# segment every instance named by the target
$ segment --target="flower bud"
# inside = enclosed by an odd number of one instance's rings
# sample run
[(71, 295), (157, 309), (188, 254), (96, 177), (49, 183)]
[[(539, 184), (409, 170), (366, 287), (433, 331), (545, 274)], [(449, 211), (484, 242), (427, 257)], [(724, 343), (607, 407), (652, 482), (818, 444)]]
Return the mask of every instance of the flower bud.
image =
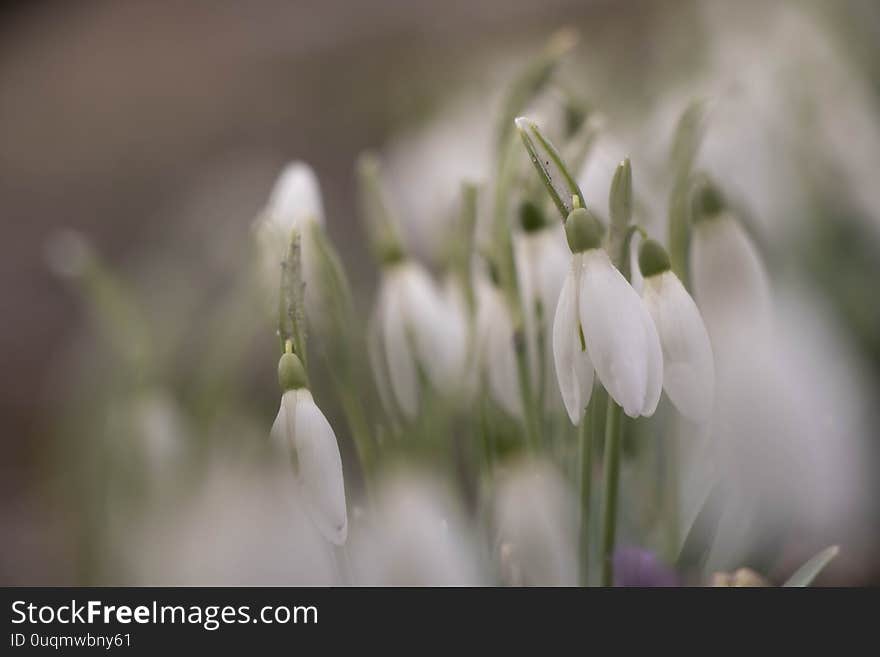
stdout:
[(528, 233), (537, 232), (546, 226), (547, 222), (542, 209), (535, 203), (529, 200), (524, 200), (519, 207), (519, 215), (520, 223), (524, 231)]
[(568, 216), (565, 222), (565, 232), (572, 253), (579, 253), (591, 249), (600, 248), (605, 230), (601, 222), (585, 208), (575, 208)]
[(671, 266), (669, 255), (660, 243), (649, 238), (642, 243), (639, 252), (639, 267), (643, 276), (647, 278), (670, 270)]
[(307, 379), (305, 370), (299, 357), (295, 353), (284, 353), (278, 363), (278, 378), (280, 387), (284, 391), (299, 389), (307, 387)]

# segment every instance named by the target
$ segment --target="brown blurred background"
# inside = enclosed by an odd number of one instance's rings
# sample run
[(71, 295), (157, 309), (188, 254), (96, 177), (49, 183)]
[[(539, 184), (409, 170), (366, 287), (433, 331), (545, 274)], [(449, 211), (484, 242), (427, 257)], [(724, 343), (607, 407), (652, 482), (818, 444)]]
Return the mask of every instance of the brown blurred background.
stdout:
[[(530, 53), (561, 23), (581, 25), (587, 45), (617, 55), (631, 85), (638, 83), (648, 62), (654, 73), (693, 65), (700, 52), (700, 33), (687, 29), (700, 3), (667, 1), (561, 0), (373, 0), (366, 2), (319, 0), (240, 2), (49, 2), (6, 2), (0, 10), (0, 293), (3, 310), (0, 395), (0, 536), (0, 582), (65, 583), (73, 578), (64, 541), (64, 505), (44, 494), (46, 446), (57, 403), (57, 381), (66, 377), (65, 358), (85, 318), (74, 294), (46, 269), (45, 241), (55, 227), (68, 226), (84, 232), (113, 269), (134, 277), (145, 253), (189, 263), (149, 294), (174, 294), (178, 288), (197, 288), (208, 297), (230, 282), (229, 268), (281, 166), (293, 157), (311, 162), (321, 179), (330, 230), (345, 258), (356, 287), (368, 285), (370, 275), (356, 221), (352, 178), (354, 161), (360, 150), (381, 146), (396, 131), (429, 116), (443, 99), (459, 88), (497, 82), (485, 77)], [(833, 24), (845, 23), (853, 54), (867, 72), (876, 74), (880, 65), (872, 56), (878, 24), (858, 17), (872, 14), (871, 2), (854, 2), (828, 19)], [(673, 22), (680, 39), (663, 39)], [(223, 237), (206, 248), (205, 233)], [(642, 79), (649, 96), (651, 79)]]

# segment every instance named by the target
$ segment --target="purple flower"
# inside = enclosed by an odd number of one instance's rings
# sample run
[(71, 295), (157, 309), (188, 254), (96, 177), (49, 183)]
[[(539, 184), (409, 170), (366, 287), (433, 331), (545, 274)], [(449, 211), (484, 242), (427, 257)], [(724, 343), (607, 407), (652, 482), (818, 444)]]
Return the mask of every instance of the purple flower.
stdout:
[(674, 571), (660, 561), (654, 552), (642, 548), (631, 546), (624, 546), (616, 548), (613, 557), (615, 587), (674, 587), (680, 585), (679, 577)]

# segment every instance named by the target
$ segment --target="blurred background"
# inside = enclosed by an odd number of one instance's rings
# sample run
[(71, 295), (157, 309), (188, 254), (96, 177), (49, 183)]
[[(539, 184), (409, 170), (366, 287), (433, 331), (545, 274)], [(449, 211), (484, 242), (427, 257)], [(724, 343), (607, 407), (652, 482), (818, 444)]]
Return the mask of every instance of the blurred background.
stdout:
[[(0, 582), (7, 584), (70, 584), (92, 582), (156, 582), (123, 562), (111, 572), (96, 573), (90, 539), (150, 545), (149, 522), (107, 521), (114, 514), (89, 487), (109, 476), (128, 477), (123, 466), (87, 456), (115, 449), (114, 411), (162, 424), (161, 433), (195, 432), (209, 440), (256, 441), (267, 432), (278, 404), (272, 319), (260, 323), (259, 303), (244, 301), (253, 225), (283, 164), (294, 158), (310, 162), (321, 180), (329, 233), (343, 256), (359, 308), (368, 311), (376, 278), (355, 209), (354, 162), (361, 150), (376, 149), (384, 156), (410, 244), (429, 261), (439, 225), (418, 204), (444, 211), (463, 176), (487, 177), (493, 120), (504, 85), (562, 24), (577, 27), (582, 39), (564, 74), (603, 113), (620, 155), (632, 154), (637, 181), (640, 156), (657, 171), (679, 113), (693, 97), (708, 97), (719, 104), (707, 131), (705, 164), (748, 209), (774, 281), (796, 290), (833, 325), (816, 343), (826, 360), (798, 362), (807, 375), (842, 383), (831, 394), (853, 390), (857, 427), (843, 438), (829, 430), (835, 481), (855, 482), (839, 507), (853, 512), (828, 538), (846, 547), (825, 583), (880, 585), (877, 387), (880, 380), (880, 185), (880, 6), (871, 0), (836, 2), (746, 2), (555, 0), (418, 0), (117, 3), (34, 0), (4, 3), (0, 11), (0, 286), (3, 310), (0, 395)], [(120, 401), (122, 361), (143, 356), (118, 345), (76, 286), (52, 273), (50, 237), (63, 227), (85, 234), (105, 266), (138, 302), (134, 326), (149, 326), (160, 391)], [(808, 319), (787, 325), (793, 338), (820, 330)], [(118, 524), (102, 539), (90, 527)]]

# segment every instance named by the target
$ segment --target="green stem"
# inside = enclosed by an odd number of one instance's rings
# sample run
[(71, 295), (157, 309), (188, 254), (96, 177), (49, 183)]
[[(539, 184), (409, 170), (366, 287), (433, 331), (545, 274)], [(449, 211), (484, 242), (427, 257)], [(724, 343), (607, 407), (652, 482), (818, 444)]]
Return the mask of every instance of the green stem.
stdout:
[(587, 407), (585, 414), (578, 428), (580, 459), (580, 531), (579, 546), (580, 568), (580, 586), (589, 586), (589, 533), (592, 479), (592, 418), (593, 412), (592, 405)]
[(526, 338), (523, 330), (519, 330), (514, 333), (515, 348), (517, 364), (517, 371), (520, 387), (523, 409), (523, 420), (525, 427), (527, 445), (530, 451), (535, 451), (539, 443), (539, 430), (537, 424), (537, 417), (530, 377), (530, 369), (528, 365)]
[(621, 408), (609, 394), (606, 418), (605, 450), (604, 467), (604, 492), (602, 512), (602, 567), (601, 582), (603, 586), (611, 586), (613, 582), (613, 554), (615, 542), (621, 449)]
[(339, 391), (343, 408), (359, 458), (364, 478), (365, 486), (369, 489), (373, 463), (372, 441), (366, 420), (366, 416), (359, 397), (340, 385)]
[(680, 520), (678, 511), (679, 503), (679, 457), (677, 436), (674, 430), (667, 435), (668, 443), (665, 458), (666, 489), (664, 495), (666, 504), (667, 544), (667, 555), (671, 558), (675, 558), (679, 551), (679, 524)]

